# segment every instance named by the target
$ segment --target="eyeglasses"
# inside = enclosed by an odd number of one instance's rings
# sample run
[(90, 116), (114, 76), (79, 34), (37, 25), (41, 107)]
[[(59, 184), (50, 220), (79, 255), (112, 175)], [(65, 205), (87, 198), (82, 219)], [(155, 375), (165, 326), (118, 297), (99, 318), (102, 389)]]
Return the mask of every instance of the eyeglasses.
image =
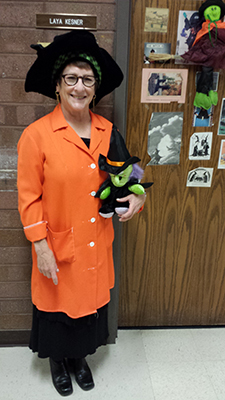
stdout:
[(88, 87), (92, 87), (96, 82), (97, 80), (94, 76), (90, 75), (79, 76), (68, 74), (64, 74), (66, 75), (61, 75), (64, 80), (65, 83), (69, 86), (75, 86), (77, 83), (79, 79), (81, 79), (84, 86)]

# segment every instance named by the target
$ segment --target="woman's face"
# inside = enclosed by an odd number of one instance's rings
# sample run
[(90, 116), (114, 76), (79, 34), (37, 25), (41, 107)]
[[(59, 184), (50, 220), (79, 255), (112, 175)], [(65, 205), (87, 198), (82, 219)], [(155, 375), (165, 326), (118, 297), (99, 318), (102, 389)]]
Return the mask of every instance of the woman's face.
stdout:
[[(95, 84), (91, 87), (87, 87), (83, 84), (81, 79), (78, 79), (78, 82), (73, 86), (68, 86), (62, 77), (60, 83), (57, 83), (56, 90), (59, 92), (61, 105), (63, 110), (71, 114), (84, 111), (85, 110), (89, 110), (89, 105), (91, 102), (95, 93)], [(93, 70), (88, 65), (84, 68), (80, 68), (72, 64), (68, 64), (64, 69), (61, 75), (67, 75), (65, 74), (73, 75), (81, 77), (86, 76), (94, 76)]]

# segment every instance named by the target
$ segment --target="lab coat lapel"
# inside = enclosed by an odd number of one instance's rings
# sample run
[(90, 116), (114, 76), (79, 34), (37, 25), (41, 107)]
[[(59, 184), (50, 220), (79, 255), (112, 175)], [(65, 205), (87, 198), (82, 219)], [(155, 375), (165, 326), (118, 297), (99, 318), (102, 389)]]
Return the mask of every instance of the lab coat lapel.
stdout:
[(99, 146), (102, 141), (102, 131), (98, 129), (92, 123), (91, 135), (90, 148), (90, 152), (94, 157), (94, 154), (97, 150)]
[(68, 126), (63, 135), (63, 138), (68, 141), (72, 143), (83, 150), (89, 153), (89, 150), (85, 143), (83, 141), (72, 128), (68, 125)]
[(95, 114), (90, 111), (91, 121), (92, 119), (91, 131), (91, 135), (90, 148), (88, 148), (80, 137), (76, 133), (68, 123), (65, 119), (61, 109), (61, 105), (59, 103), (53, 112), (53, 131), (57, 132), (63, 131), (63, 138), (68, 141), (72, 143), (86, 152), (90, 154), (94, 157), (95, 153), (99, 146), (102, 141), (102, 134), (104, 134), (105, 128), (104, 124), (102, 123), (100, 118)]

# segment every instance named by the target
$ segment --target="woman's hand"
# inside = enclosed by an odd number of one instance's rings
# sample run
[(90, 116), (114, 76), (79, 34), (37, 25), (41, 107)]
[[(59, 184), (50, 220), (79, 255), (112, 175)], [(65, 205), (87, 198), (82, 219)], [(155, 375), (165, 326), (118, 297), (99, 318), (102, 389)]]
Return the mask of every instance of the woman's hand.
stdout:
[(46, 239), (42, 239), (42, 240), (34, 242), (34, 245), (37, 256), (37, 265), (40, 272), (41, 273), (48, 278), (53, 280), (53, 282), (56, 286), (58, 284), (58, 280), (57, 273), (59, 271), (56, 263), (54, 255), (52, 251), (49, 247)]
[(140, 209), (143, 205), (145, 201), (146, 197), (146, 194), (140, 195), (131, 194), (123, 198), (117, 199), (118, 202), (124, 202), (128, 201), (129, 203), (129, 208), (127, 212), (122, 215), (119, 215), (120, 218), (119, 219), (120, 222), (125, 222), (131, 219)]

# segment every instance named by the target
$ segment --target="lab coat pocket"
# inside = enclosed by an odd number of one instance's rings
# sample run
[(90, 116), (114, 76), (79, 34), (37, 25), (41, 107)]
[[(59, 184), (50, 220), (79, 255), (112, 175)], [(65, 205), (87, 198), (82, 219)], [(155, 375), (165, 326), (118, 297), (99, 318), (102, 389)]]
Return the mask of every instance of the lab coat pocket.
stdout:
[(61, 232), (55, 232), (51, 230), (49, 226), (47, 227), (48, 231), (48, 238), (50, 242), (52, 249), (56, 259), (56, 262), (62, 262), (71, 263), (75, 261), (74, 237), (73, 228), (71, 228), (65, 231)]

